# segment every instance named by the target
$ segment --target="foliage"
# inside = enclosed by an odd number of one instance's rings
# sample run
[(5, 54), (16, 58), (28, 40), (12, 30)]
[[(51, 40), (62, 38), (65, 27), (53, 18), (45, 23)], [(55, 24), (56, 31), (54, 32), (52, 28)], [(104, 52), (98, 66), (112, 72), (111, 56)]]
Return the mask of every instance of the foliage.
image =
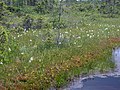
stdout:
[[(111, 7), (107, 8), (106, 6), (101, 3), (99, 5), (97, 4), (87, 2), (87, 3), (82, 2), (80, 3), (75, 3), (68, 5), (64, 2), (62, 2), (62, 9), (59, 8), (58, 4), (54, 5), (54, 9), (50, 4), (49, 0), (40, 0), (42, 1), (32, 6), (30, 2), (27, 6), (24, 2), (23, 6), (19, 4), (17, 7), (10, 5), (10, 7), (7, 3), (1, 11), (4, 15), (1, 19), (6, 19), (5, 21), (1, 21), (2, 23), (0, 27), (0, 86), (13, 90), (45, 90), (51, 87), (58, 88), (66, 84), (70, 81), (76, 76), (78, 76), (81, 74), (89, 74), (98, 71), (102, 73), (112, 69), (116, 66), (110, 61), (112, 53), (112, 48), (120, 45), (120, 17), (114, 18), (104, 18), (103, 15), (109, 15), (107, 9), (111, 9)], [(112, 10), (114, 15), (119, 15), (118, 11), (113, 11), (113, 7)], [(12, 12), (10, 17), (3, 12)], [(114, 9), (118, 9), (117, 3)], [(15, 0), (20, 2), (25, 0)], [(37, 14), (35, 10), (39, 10)], [(55, 3), (58, 3), (58, 0), (56, 0)], [(5, 25), (8, 23), (9, 27)], [(60, 42), (56, 44), (57, 40)], [(106, 8), (102, 8), (103, 5)], [(48, 4), (51, 6), (49, 8)], [(30, 0), (33, 1), (35, 0)], [(59, 18), (60, 15), (60, 20)]]
[(8, 31), (3, 27), (1, 25), (0, 30), (0, 63), (9, 63), (14, 61), (16, 57), (18, 52), (19, 52), (18, 49), (16, 42), (14, 41), (12, 36), (10, 35), (9, 31)]
[(8, 7), (2, 2), (0, 2), (0, 21), (4, 19), (4, 18), (10, 14), (8, 10), (6, 8)]
[(62, 20), (59, 22), (56, 18), (53, 22), (52, 20), (53, 26), (53, 28), (58, 28), (56, 29), (65, 28), (67, 27), (66, 23)]
[(38, 3), (35, 9), (37, 12), (38, 13), (45, 14), (49, 12), (49, 8), (50, 8), (48, 5), (48, 0), (42, 0), (42, 1)]
[(94, 8), (92, 4), (86, 3), (87, 4), (82, 3), (80, 4), (76, 4), (72, 6), (72, 9), (82, 12), (93, 11)]
[(112, 17), (113, 15), (117, 15), (118, 14), (119, 15), (120, 14), (119, 10), (119, 6), (115, 6), (111, 5), (112, 6), (108, 5), (110, 6), (104, 4), (102, 5), (98, 8), (98, 11), (102, 14), (108, 14), (109, 16), (107, 17)]
[(8, 6), (7, 9), (8, 10), (13, 13), (17, 13), (20, 12), (20, 8), (12, 6)]
[(43, 22), (44, 24), (43, 19), (41, 16), (40, 18), (39, 18), (33, 22), (33, 29), (41, 29), (43, 26)]
[(33, 21), (33, 19), (28, 15), (27, 15), (24, 20), (23, 22), (23, 26), (25, 30), (27, 30), (31, 29)]

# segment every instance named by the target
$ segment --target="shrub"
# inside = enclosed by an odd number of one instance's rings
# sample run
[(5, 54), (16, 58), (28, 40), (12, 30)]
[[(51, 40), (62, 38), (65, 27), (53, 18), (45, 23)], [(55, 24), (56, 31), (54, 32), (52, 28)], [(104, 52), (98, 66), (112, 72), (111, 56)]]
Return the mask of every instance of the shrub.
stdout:
[(90, 4), (85, 3), (87, 4), (82, 3), (80, 4), (76, 4), (72, 6), (72, 9), (83, 12), (88, 11), (92, 11), (93, 10), (93, 6), (94, 5)]
[(10, 13), (6, 8), (8, 7), (2, 2), (0, 2), (0, 21), (4, 19), (6, 15), (7, 17)]
[(41, 17), (36, 20), (34, 20), (33, 25), (33, 29), (41, 29), (43, 26), (43, 18)]
[(31, 29), (33, 22), (33, 18), (32, 18), (28, 15), (27, 14), (23, 22), (23, 27), (26, 31), (27, 30)]
[(47, 4), (47, 0), (46, 1), (46, 2), (43, 1), (38, 3), (35, 9), (36, 12), (38, 13), (45, 14), (49, 12), (48, 9), (49, 8)]
[(13, 13), (15, 13), (20, 12), (20, 8), (12, 6), (8, 6), (7, 9), (8, 10)]
[(13, 61), (16, 57), (19, 51), (18, 50), (17, 44), (14, 40), (13, 37), (8, 30), (7, 30), (3, 27), (1, 25), (0, 30), (0, 63), (8, 63)]

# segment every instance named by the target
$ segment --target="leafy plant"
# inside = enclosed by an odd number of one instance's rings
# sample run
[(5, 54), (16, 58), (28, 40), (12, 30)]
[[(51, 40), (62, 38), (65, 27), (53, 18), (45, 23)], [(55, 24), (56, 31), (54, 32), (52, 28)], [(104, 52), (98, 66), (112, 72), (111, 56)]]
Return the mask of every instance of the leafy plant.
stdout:
[[(3, 63), (8, 63), (13, 61), (14, 59), (15, 61), (16, 56), (19, 56), (16, 54), (19, 52), (18, 49), (17, 44), (14, 40), (12, 36), (9, 31), (7, 31), (4, 27), (0, 27), (0, 62)], [(16, 51), (17, 53), (15, 53)]]

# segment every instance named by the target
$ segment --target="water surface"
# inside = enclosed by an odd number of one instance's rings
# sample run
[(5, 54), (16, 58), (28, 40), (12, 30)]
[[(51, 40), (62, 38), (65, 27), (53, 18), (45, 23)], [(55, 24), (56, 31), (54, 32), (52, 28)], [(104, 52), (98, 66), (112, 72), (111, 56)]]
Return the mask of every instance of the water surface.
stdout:
[(91, 75), (87, 77), (81, 78), (81, 77), (75, 81), (70, 84), (67, 88), (64, 89), (67, 90), (120, 90), (120, 48), (116, 48), (114, 49), (112, 55), (113, 53), (113, 62), (115, 62), (116, 66), (116, 67), (115, 71), (111, 73), (101, 74)]

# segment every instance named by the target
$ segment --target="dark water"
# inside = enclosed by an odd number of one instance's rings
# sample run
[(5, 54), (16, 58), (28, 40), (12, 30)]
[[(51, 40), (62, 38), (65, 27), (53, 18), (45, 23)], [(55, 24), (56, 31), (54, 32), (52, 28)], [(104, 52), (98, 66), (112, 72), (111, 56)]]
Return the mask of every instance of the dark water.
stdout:
[(115, 48), (117, 49), (113, 50), (113, 62), (115, 62), (116, 66), (116, 67), (115, 71), (111, 73), (103, 74), (94, 75), (82, 78), (80, 78), (72, 83), (66, 88), (63, 90), (120, 90), (120, 48)]
[(120, 90), (120, 77), (110, 77), (104, 78), (96, 77), (92, 79), (83, 80), (83, 84), (84, 84), (82, 88), (76, 88), (74, 87), (69, 90)]

